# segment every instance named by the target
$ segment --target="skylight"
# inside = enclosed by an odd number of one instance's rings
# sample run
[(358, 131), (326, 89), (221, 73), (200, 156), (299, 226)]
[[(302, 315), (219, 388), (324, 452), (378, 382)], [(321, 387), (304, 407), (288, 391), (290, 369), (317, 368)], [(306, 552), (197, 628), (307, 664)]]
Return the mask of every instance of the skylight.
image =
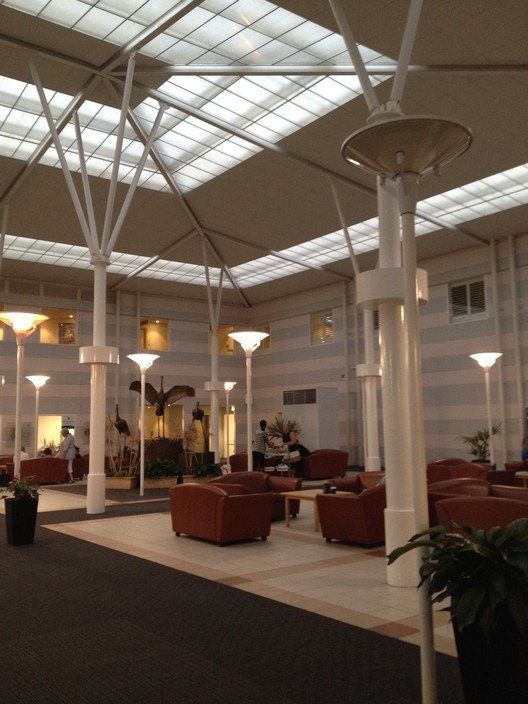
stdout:
[[(436, 231), (440, 228), (419, 215), (430, 216), (455, 226), (489, 214), (528, 203), (528, 163), (504, 172), (443, 193), (420, 202), (417, 207), (416, 228), (417, 236)], [(257, 259), (232, 268), (231, 272), (241, 289), (268, 282), (306, 270), (303, 262), (311, 266), (323, 266), (347, 259), (349, 255), (343, 231), (339, 230), (315, 239)], [(14, 259), (85, 269), (90, 266), (90, 256), (88, 248), (6, 235), (4, 257)], [(206, 286), (205, 268), (201, 266), (159, 259), (137, 276)], [(349, 227), (349, 232), (356, 255), (379, 248), (377, 217)], [(115, 252), (107, 269), (108, 273), (123, 276), (134, 275), (137, 269), (148, 264), (150, 258)], [(220, 269), (210, 267), (209, 276), (212, 286), (218, 286), (220, 281)], [(224, 277), (222, 285), (231, 289), (231, 283)]]
[[(260, 151), (262, 142), (275, 143), (361, 94), (356, 77), (310, 75), (288, 76), (250, 75), (209, 76), (203, 75), (173, 75), (158, 88), (155, 95), (169, 104), (154, 146), (183, 194), (191, 191)], [(313, 66), (315, 71), (319, 64), (350, 65), (350, 60), (341, 36), (263, 0), (206, 0), (140, 48), (140, 53), (170, 65), (201, 65), (240, 66), (295, 64)], [(165, 0), (4, 0), (1, 4), (119, 46), (133, 42), (139, 34), (180, 4)], [(27, 160), (48, 132), (37, 91), (32, 85), (0, 77), (0, 155)], [(119, 110), (86, 100), (78, 110), (88, 174), (109, 179), (114, 155), (113, 140), (119, 121)], [(120, 181), (130, 183), (142, 152), (142, 146), (132, 131), (128, 131), (121, 159)], [(70, 122), (61, 133), (60, 138), (72, 171), (80, 170), (74, 127)], [(140, 186), (157, 190), (168, 190), (167, 183), (150, 158), (144, 168)], [(134, 110), (143, 128), (148, 135), (158, 108), (158, 100), (148, 97)], [(52, 114), (56, 119), (72, 100), (72, 96), (46, 91)], [(388, 59), (364, 47), (360, 47), (365, 62), (370, 64), (380, 60), (390, 64)], [(60, 164), (55, 147), (50, 147), (40, 162), (58, 168)], [(371, 76), (373, 85), (388, 78)], [(208, 121), (199, 120), (201, 113)]]

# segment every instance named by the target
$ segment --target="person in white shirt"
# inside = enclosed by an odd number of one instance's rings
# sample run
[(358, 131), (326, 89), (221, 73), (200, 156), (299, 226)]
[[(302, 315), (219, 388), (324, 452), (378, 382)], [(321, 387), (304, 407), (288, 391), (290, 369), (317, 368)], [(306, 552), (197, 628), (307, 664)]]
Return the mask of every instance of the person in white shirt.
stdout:
[(30, 455), (25, 450), (25, 446), (22, 446), (21, 448), (20, 457), (20, 461), (30, 459)]
[(69, 478), (68, 483), (74, 483), (72, 462), (76, 455), (75, 442), (73, 435), (70, 433), (68, 428), (62, 427), (61, 434), (63, 438), (60, 444), (60, 450), (59, 448), (58, 456), (68, 461), (68, 466), (67, 470)]

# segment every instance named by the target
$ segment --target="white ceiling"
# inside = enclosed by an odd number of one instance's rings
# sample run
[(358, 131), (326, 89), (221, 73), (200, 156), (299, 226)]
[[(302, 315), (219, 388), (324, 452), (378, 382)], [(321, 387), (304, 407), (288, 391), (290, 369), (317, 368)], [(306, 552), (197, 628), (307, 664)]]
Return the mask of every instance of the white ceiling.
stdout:
[[(131, 45), (146, 31), (149, 41), (137, 49), (130, 105), (134, 110), (125, 132), (125, 144), (113, 218), (115, 223), (142, 151), (133, 122), (149, 134), (160, 100), (167, 101), (161, 129), (149, 158), (110, 258), (108, 286), (197, 299), (206, 298), (204, 263), (214, 283), (223, 269), (224, 301), (249, 305), (354, 277), (332, 191), (339, 197), (362, 270), (375, 266), (376, 179), (345, 162), (340, 149), (346, 136), (365, 125), (368, 110), (327, 0), (286, 0), (261, 4), (255, 0), (112, 0), (27, 0), (0, 3), (0, 198), (4, 239), (3, 277), (92, 285), (87, 244), (48, 131), (42, 103), (35, 100), (35, 80), (41, 82), (72, 171), (72, 180), (83, 204), (84, 196), (69, 100), (76, 100), (94, 210), (97, 236), (101, 242), (125, 75)], [(437, 115), (464, 123), (474, 134), (471, 149), (436, 175), (421, 180), (419, 212), (429, 216), (417, 240), (420, 260), (527, 231), (528, 208), (527, 127), (528, 98), (528, 4), (523, 0), (424, 0), (401, 108), (406, 115)], [(370, 51), (364, 60), (385, 69), (377, 75), (375, 91), (381, 104), (388, 99), (407, 17), (408, 2), (401, 0), (340, 0), (355, 40)], [(213, 134), (217, 152), (190, 153), (190, 133)], [(263, 71), (273, 63), (280, 73), (242, 84), (239, 77)], [(298, 128), (297, 122), (316, 102), (325, 114)], [(435, 196), (449, 191), (449, 203), (456, 201), (456, 215), (440, 210)], [(500, 182), (490, 181), (477, 209), (482, 180), (504, 172)], [(283, 69), (293, 63), (312, 72), (307, 78)], [(204, 85), (213, 102), (183, 89)], [(235, 19), (247, 30), (234, 36), (229, 33)], [(105, 42), (105, 22), (110, 18), (116, 28)], [(215, 66), (234, 76), (206, 76)], [(151, 70), (170, 66), (175, 78), (168, 88), (170, 73)], [(262, 107), (275, 107), (275, 114), (263, 115)], [(251, 99), (252, 116), (241, 115)], [(150, 279), (144, 266), (153, 257)], [(295, 84), (295, 100), (285, 92)], [(223, 11), (220, 26), (211, 23)], [(123, 11), (138, 13), (127, 21)], [(226, 167), (218, 155), (228, 156)]]

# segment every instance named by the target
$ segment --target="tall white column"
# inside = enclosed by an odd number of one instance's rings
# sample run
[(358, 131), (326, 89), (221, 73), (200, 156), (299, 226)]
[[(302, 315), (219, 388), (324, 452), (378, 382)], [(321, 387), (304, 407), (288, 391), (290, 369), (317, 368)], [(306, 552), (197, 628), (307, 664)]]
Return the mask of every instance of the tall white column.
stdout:
[(89, 472), (87, 478), (87, 514), (105, 513), (105, 461), (106, 387), (107, 365), (120, 362), (117, 348), (106, 346), (106, 269), (108, 260), (103, 257), (92, 259), (94, 270), (93, 346), (88, 347), (81, 347), (79, 351), (79, 360), (81, 364), (91, 364), (89, 467)]

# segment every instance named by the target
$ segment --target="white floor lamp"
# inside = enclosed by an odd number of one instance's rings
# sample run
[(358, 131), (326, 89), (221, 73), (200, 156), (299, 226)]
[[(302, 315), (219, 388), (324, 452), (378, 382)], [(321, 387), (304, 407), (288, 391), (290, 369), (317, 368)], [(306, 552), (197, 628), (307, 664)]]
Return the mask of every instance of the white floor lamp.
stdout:
[(34, 445), (34, 457), (38, 457), (38, 430), (39, 408), (39, 399), (40, 389), (50, 378), (49, 376), (37, 375), (33, 375), (31, 376), (26, 376), (26, 380), (27, 379), (34, 384), (35, 390), (35, 417), (34, 426), (35, 430)]
[(230, 462), (230, 430), (229, 425), (230, 419), (229, 396), (229, 392), (233, 389), (237, 382), (229, 381), (224, 381), (224, 387), (226, 398), (226, 455), (226, 459), (227, 469), (229, 473), (231, 471)]
[(252, 331), (243, 331), (241, 332), (229, 333), (229, 336), (240, 344), (244, 351), (246, 356), (246, 389), (247, 429), (247, 463), (248, 471), (253, 471), (252, 438), (252, 368), (251, 361), (253, 351), (258, 348), (262, 340), (270, 335), (267, 333)]
[(145, 458), (145, 430), (144, 426), (145, 412), (145, 378), (146, 372), (152, 365), (155, 360), (159, 358), (159, 355), (144, 353), (130, 354), (126, 356), (137, 364), (140, 370), (141, 389), (140, 426), (140, 496), (144, 496), (144, 480)]
[(489, 436), (489, 457), (491, 466), (495, 464), (495, 459), (493, 441), (493, 428), (491, 416), (490, 384), (490, 380), (489, 376), (491, 367), (495, 364), (496, 361), (503, 353), (476, 353), (469, 356), (473, 359), (481, 366), (484, 371), (485, 377), (487, 416)]
[(21, 428), (21, 401), (22, 383), (24, 359), (24, 345), (26, 338), (34, 332), (39, 324), (48, 319), (47, 316), (31, 313), (15, 312), (4, 312), (0, 313), (0, 321), (11, 327), (16, 336), (17, 348), (17, 365), (16, 388), (15, 419), (15, 446), (13, 459), (14, 465), (14, 476), (19, 478), (20, 474)]

